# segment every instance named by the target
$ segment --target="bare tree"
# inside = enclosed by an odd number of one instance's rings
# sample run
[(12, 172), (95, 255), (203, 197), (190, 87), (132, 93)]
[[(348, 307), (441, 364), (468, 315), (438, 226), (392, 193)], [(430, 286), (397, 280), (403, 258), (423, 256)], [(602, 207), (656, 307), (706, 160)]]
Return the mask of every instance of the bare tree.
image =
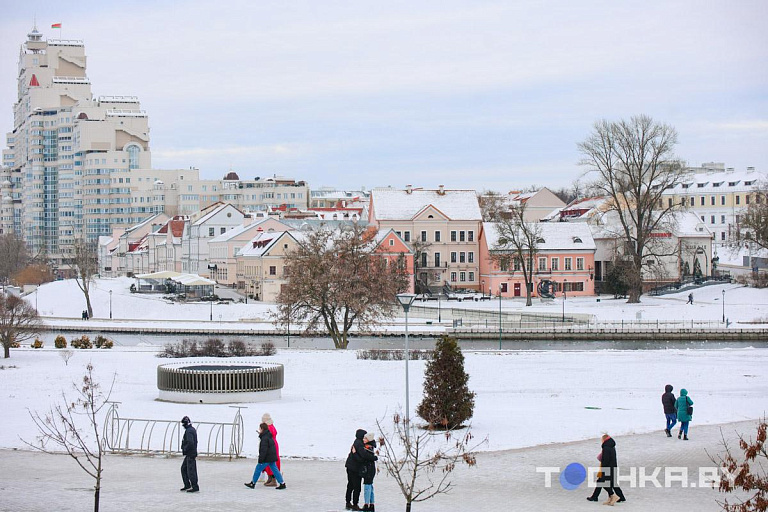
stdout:
[(98, 416), (108, 401), (114, 384), (114, 378), (106, 396), (101, 390), (100, 384), (94, 379), (93, 366), (89, 363), (80, 385), (72, 383), (77, 397), (73, 400), (62, 391), (62, 403), (53, 407), (42, 417), (39, 412), (29, 412), (40, 434), (34, 443), (21, 440), (32, 448), (48, 454), (55, 454), (56, 447), (64, 450), (80, 467), (84, 471), (95, 480), (94, 497), (94, 512), (98, 512), (103, 469), (104, 447), (99, 430)]
[[(422, 265), (424, 254), (428, 259), (428, 253), (427, 251), (432, 244), (416, 238), (410, 244), (414, 254), (414, 289), (419, 293), (427, 293), (423, 288), (429, 289), (429, 287), (434, 281), (429, 271), (421, 271), (429, 265)], [(423, 281), (420, 274), (421, 274), (425, 274)]]
[(26, 245), (23, 239), (15, 233), (0, 234), (0, 282), (7, 283), (11, 277), (29, 264), (30, 258)]
[(739, 435), (739, 448), (743, 454), (735, 454), (723, 437), (722, 443), (726, 454), (709, 458), (722, 469), (718, 489), (723, 493), (732, 493), (740, 490), (752, 495), (747, 499), (734, 503), (727, 500), (720, 503), (721, 508), (728, 512), (765, 512), (768, 508), (768, 474), (764, 465), (768, 460), (768, 449), (766, 442), (768, 435), (768, 422), (764, 416), (758, 425), (755, 439), (746, 439), (743, 435)]
[(483, 221), (489, 222), (502, 217), (509, 208), (509, 204), (505, 195), (495, 191), (487, 190), (478, 195), (478, 200), (481, 211)]
[(497, 243), (491, 249), (491, 257), (498, 265), (502, 271), (506, 271), (512, 275), (516, 272), (522, 272), (526, 287), (526, 306), (532, 306), (532, 296), (534, 265), (541, 237), (541, 229), (538, 223), (525, 221), (525, 203), (508, 210), (509, 216), (496, 217), (495, 224), (498, 235)]
[(24, 299), (11, 294), (0, 294), (0, 341), (3, 345), (5, 358), (10, 358), (10, 349), (13, 345), (34, 337), (42, 325), (37, 310)]
[(596, 176), (593, 186), (610, 199), (607, 205), (610, 212), (615, 214), (618, 224), (617, 235), (624, 240), (624, 254), (632, 264), (632, 270), (635, 274), (629, 293), (628, 303), (639, 303), (642, 292), (642, 265), (652, 248), (652, 233), (663, 226), (673, 212), (681, 207), (673, 201), (664, 204), (661, 197), (665, 190), (676, 185), (684, 172), (683, 163), (673, 156), (678, 134), (672, 126), (655, 122), (652, 118), (643, 115), (617, 122), (599, 121), (595, 123), (592, 134), (578, 146), (583, 157), (580, 163)]
[(457, 430), (446, 430), (438, 433), (432, 430), (422, 430), (416, 436), (410, 425), (406, 425), (399, 413), (393, 416), (393, 426), (389, 434), (378, 420), (377, 425), (381, 435), (378, 441), (379, 445), (378, 452), (388, 474), (394, 478), (406, 502), (406, 512), (411, 512), (412, 503), (422, 502), (441, 494), (447, 494), (453, 486), (450, 477), (457, 464), (462, 462), (471, 467), (476, 465), (475, 450), (487, 440), (471, 445), (473, 437), (469, 429), (460, 434)]
[(764, 249), (768, 249), (768, 183), (761, 183), (754, 191), (750, 203), (740, 217), (739, 230), (737, 234), (738, 239), (751, 241), (759, 247)]
[(98, 271), (98, 262), (97, 251), (95, 245), (82, 239), (77, 239), (74, 244), (74, 257), (72, 261), (73, 270), (75, 271), (75, 279), (78, 286), (83, 293), (86, 303), (89, 318), (93, 318), (93, 312), (90, 295), (90, 287), (94, 278)]
[(278, 305), (277, 322), (284, 325), (305, 322), (305, 330), (312, 333), (321, 322), (337, 348), (344, 349), (348, 346), (350, 329), (356, 324), (360, 330), (369, 329), (391, 315), (395, 305), (395, 295), (408, 287), (408, 278), (405, 260), (390, 265), (387, 259), (377, 254), (376, 230), (364, 229), (356, 224), (334, 229), (322, 226), (299, 241), (297, 249), (286, 255), (286, 272), (289, 282), (283, 286), (277, 299)]

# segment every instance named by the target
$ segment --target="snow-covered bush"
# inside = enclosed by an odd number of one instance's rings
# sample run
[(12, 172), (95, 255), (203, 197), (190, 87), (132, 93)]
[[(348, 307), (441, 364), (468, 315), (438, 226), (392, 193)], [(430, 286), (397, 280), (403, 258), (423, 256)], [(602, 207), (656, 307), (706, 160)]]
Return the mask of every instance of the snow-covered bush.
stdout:
[(66, 338), (62, 335), (58, 335), (54, 340), (55, 348), (60, 349), (65, 349), (67, 346), (67, 342)]
[(97, 335), (94, 340), (94, 345), (95, 343), (96, 348), (102, 348), (109, 349), (113, 348), (114, 344), (112, 340), (101, 335)]
[(83, 335), (78, 338), (72, 338), (71, 343), (72, 348), (83, 349), (89, 349), (93, 348), (93, 344), (90, 339), (87, 335)]
[(32, 343), (30, 348), (39, 349), (44, 347), (44, 342), (38, 338), (36, 338)]

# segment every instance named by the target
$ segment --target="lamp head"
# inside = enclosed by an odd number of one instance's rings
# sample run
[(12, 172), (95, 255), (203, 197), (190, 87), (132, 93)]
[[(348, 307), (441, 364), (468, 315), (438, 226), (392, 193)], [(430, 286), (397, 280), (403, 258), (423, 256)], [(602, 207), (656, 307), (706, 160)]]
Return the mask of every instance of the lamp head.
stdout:
[(408, 311), (411, 305), (415, 299), (416, 295), (412, 294), (405, 293), (403, 294), (397, 294), (396, 296), (399, 303), (403, 308), (405, 312), (409, 312)]

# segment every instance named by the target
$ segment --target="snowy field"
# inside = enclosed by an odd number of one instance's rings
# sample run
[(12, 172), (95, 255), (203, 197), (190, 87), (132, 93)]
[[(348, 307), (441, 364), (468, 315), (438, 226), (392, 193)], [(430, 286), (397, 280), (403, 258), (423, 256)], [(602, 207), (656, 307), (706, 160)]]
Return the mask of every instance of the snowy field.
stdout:
[[(615, 299), (611, 296), (591, 297), (568, 297), (565, 306), (565, 313), (592, 315), (593, 321), (604, 322), (637, 321), (675, 321), (720, 322), (723, 314), (723, 291), (725, 291), (725, 315), (733, 328), (768, 327), (768, 289), (755, 289), (733, 284), (709, 286), (694, 290), (694, 305), (686, 305), (689, 290), (658, 297), (642, 296), (640, 304), (627, 304), (625, 299)], [(275, 328), (270, 315), (274, 310), (274, 304), (254, 303), (213, 304), (201, 303), (179, 304), (163, 299), (162, 295), (131, 294), (128, 287), (136, 281), (130, 278), (96, 279), (91, 291), (94, 314), (91, 325), (142, 326), (149, 322), (162, 321), (167, 325), (192, 328), (214, 328), (218, 325), (230, 327), (266, 330)], [(85, 307), (84, 296), (72, 279), (45, 284), (26, 297), (49, 323), (61, 325), (81, 322), (81, 313)], [(559, 297), (553, 301), (534, 300), (533, 306), (525, 308), (524, 299), (502, 299), (503, 312), (546, 313), (557, 317), (562, 311), (562, 303)], [(498, 300), (471, 302), (442, 301), (442, 308), (484, 309), (496, 312), (499, 308)], [(409, 319), (411, 328), (420, 331), (434, 331), (451, 326), (450, 321), (444, 321), (442, 326), (429, 325), (415, 313)], [(401, 331), (404, 327), (403, 317), (392, 318), (392, 324), (381, 327), (389, 331)], [(432, 301), (415, 305), (437, 308), (437, 303)], [(221, 295), (235, 293), (230, 289), (216, 290)], [(112, 320), (109, 319), (110, 307), (110, 290), (112, 290)]]
[[(465, 351), (470, 388), (478, 394), (472, 428), (477, 438), (489, 438), (483, 450), (493, 451), (593, 438), (606, 431), (619, 435), (657, 431), (663, 426), (660, 396), (666, 383), (687, 388), (696, 404), (693, 425), (714, 424), (758, 418), (768, 411), (768, 348), (711, 350), (495, 351)], [(403, 407), (405, 394), (404, 362), (358, 360), (354, 351), (280, 349), (276, 355), (263, 360), (285, 364), (285, 383), (281, 399), (259, 404), (245, 404), (245, 455), (256, 456), (258, 443), (255, 433), (263, 412), (270, 412), (278, 429), (282, 456), (343, 459), (356, 428), (375, 429), (377, 418), (387, 421), (393, 412)], [(82, 376), (84, 366), (91, 361), (101, 382), (108, 383), (116, 375), (112, 399), (121, 402), (120, 416), (175, 420), (187, 415), (198, 421), (232, 421), (234, 410), (226, 405), (176, 404), (157, 401), (156, 366), (169, 360), (156, 358), (153, 349), (120, 347), (112, 350), (77, 351), (66, 366), (57, 349), (16, 349), (0, 371), (0, 408), (3, 412), (3, 427), (0, 431), (0, 448), (22, 448), (19, 434), (31, 439), (36, 433), (26, 410), (44, 410)], [(424, 361), (410, 361), (410, 396), (411, 416), (421, 398)]]

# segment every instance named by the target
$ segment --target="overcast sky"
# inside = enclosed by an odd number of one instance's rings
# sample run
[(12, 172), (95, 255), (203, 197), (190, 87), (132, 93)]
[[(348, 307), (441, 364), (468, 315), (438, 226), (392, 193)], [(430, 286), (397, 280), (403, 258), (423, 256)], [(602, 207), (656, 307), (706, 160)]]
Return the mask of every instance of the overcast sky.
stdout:
[(308, 180), (312, 187), (413, 186), (507, 190), (535, 184), (559, 188), (581, 176), (577, 143), (587, 136), (597, 118), (615, 120), (643, 113), (675, 126), (679, 133), (678, 155), (694, 166), (714, 160), (742, 170), (751, 165), (768, 172), (768, 1), (506, 1), (289, 1), (86, 1), (0, 0), (0, 131), (11, 131), (18, 51), (34, 21), (46, 38), (60, 38), (52, 23), (63, 23), (61, 38), (84, 39), (94, 95), (137, 95), (150, 118), (153, 168), (199, 168), (204, 178), (220, 178), (232, 167), (243, 179), (275, 174)]

